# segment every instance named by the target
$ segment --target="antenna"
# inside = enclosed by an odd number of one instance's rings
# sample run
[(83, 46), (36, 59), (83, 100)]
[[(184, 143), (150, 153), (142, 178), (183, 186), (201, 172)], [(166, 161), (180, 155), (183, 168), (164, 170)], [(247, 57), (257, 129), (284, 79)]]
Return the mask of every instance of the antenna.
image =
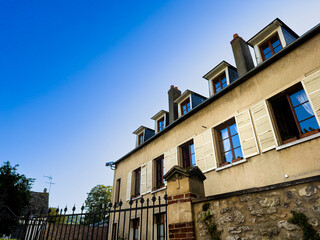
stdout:
[(44, 176), (42, 177), (48, 178), (49, 182), (44, 182), (47, 183), (50, 185), (49, 188), (49, 194), (51, 190), (51, 185), (53, 184), (57, 184), (55, 183), (53, 183), (52, 180), (53, 179), (51, 175), (49, 176)]

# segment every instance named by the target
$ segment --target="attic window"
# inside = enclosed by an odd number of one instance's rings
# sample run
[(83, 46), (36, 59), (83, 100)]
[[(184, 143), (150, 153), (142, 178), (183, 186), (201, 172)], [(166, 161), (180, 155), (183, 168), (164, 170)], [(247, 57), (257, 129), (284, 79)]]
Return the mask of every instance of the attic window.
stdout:
[(278, 34), (276, 34), (274, 35), (263, 43), (260, 47), (261, 54), (263, 58), (263, 60), (266, 60), (276, 53), (280, 51), (283, 48), (280, 41)]
[(159, 132), (165, 128), (165, 120), (163, 116), (162, 118), (157, 121), (157, 131)]
[(138, 135), (138, 145), (141, 145), (144, 141), (144, 133), (142, 133)]
[(191, 110), (190, 102), (190, 98), (188, 97), (185, 101), (181, 103), (181, 115), (183, 115), (187, 113)]
[(222, 74), (213, 80), (213, 85), (214, 93), (217, 93), (227, 86), (227, 82), (225, 73)]

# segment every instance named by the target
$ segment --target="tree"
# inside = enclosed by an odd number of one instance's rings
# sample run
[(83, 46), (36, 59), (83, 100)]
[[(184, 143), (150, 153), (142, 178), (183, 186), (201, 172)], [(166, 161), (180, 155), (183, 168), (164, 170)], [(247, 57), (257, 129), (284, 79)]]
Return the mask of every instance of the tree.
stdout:
[(101, 221), (105, 219), (106, 218), (106, 214), (100, 213), (102, 214), (94, 214), (100, 212), (103, 210), (108, 210), (109, 208), (108, 206), (111, 201), (112, 193), (112, 186), (98, 185), (94, 187), (93, 187), (90, 192), (89, 192), (86, 200), (85, 203), (86, 210), (88, 214), (86, 215), (85, 220), (86, 223), (96, 223)]
[(18, 217), (16, 216), (21, 216), (26, 209), (29, 204), (30, 198), (30, 192), (34, 179), (32, 178), (28, 178), (24, 175), (17, 172), (17, 167), (20, 165), (11, 166), (9, 161), (6, 161), (0, 168), (0, 209), (2, 213), (6, 212), (6, 214), (0, 214), (0, 235), (3, 234), (7, 235), (13, 232), (17, 226), (18, 222)]

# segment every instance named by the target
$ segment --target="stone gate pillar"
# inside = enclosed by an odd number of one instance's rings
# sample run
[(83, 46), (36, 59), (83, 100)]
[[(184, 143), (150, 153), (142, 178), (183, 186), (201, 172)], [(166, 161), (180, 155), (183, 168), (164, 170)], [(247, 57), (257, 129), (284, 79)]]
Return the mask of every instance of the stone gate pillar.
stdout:
[(184, 169), (178, 166), (174, 166), (166, 173), (164, 177), (167, 182), (168, 206), (168, 210), (167, 215), (168, 215), (169, 239), (174, 239), (187, 240), (195, 239), (195, 235), (194, 220), (192, 208), (191, 199), (205, 196), (204, 187), (203, 182), (206, 178), (198, 167), (192, 167)]

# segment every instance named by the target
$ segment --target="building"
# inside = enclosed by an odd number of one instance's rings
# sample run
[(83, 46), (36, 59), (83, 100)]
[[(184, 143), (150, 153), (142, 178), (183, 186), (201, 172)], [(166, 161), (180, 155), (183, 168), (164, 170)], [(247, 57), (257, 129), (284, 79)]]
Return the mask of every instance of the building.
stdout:
[[(235, 33), (231, 42), (236, 68), (224, 60), (203, 76), (208, 83), (209, 99), (189, 90), (182, 93), (177, 87), (171, 86), (168, 92), (169, 112), (162, 110), (152, 118), (155, 122), (155, 130), (141, 126), (133, 133), (137, 135), (137, 147), (115, 162), (113, 200), (117, 203), (120, 199), (125, 202), (142, 196), (163, 195), (167, 189), (163, 177), (173, 166), (177, 165), (186, 168), (197, 165), (205, 175), (204, 187), (206, 196), (214, 195), (287, 182), (308, 177), (320, 175), (320, 156), (319, 152), (320, 140), (319, 126), (320, 122), (320, 25), (316, 26), (301, 36), (299, 36), (279, 19), (275, 19), (247, 42)], [(254, 50), (255, 65), (249, 48)]]

